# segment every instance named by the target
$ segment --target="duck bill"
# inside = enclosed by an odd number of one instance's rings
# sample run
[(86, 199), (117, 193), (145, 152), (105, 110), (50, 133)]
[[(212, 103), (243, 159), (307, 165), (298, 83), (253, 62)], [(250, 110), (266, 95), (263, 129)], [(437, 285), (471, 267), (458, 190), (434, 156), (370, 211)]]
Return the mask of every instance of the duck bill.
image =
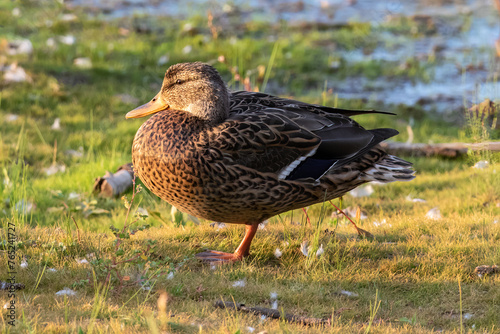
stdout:
[(161, 101), (159, 97), (160, 94), (158, 94), (149, 102), (145, 104), (134, 109), (126, 114), (126, 119), (134, 118), (138, 118), (150, 115), (161, 111), (169, 108), (169, 105), (162, 102)]

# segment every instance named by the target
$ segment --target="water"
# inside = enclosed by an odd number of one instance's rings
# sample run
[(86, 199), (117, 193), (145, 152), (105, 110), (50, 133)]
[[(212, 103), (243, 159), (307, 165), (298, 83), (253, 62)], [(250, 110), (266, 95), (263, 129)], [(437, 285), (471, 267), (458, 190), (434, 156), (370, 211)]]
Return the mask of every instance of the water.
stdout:
[(311, 22), (332, 25), (341, 25), (352, 21), (369, 22), (375, 27), (394, 16), (402, 15), (407, 16), (418, 15), (432, 18), (439, 33), (417, 39), (398, 36), (388, 33), (381, 34), (382, 40), (390, 41), (390, 49), (384, 46), (379, 46), (370, 54), (366, 55), (360, 49), (341, 54), (342, 58), (350, 62), (357, 62), (369, 59), (386, 61), (398, 66), (415, 57), (425, 60), (432, 54), (436, 60), (432, 66), (432, 74), (430, 82), (380, 78), (370, 80), (362, 76), (336, 81), (333, 77), (328, 81), (329, 85), (340, 98), (360, 98), (396, 104), (421, 105), (429, 109), (452, 113), (486, 98), (494, 100), (500, 98), (498, 86), (500, 67), (495, 56), (495, 40), (500, 37), (500, 14), (494, 9), (492, 0), (443, 0), (393, 1), (387, 2), (375, 0), (306, 0), (302, 1), (284, 0), (239, 0), (231, 1), (189, 0), (177, 1), (141, 0), (69, 0), (68, 4), (93, 8), (94, 12), (99, 12), (110, 18), (115, 18), (141, 14), (149, 15), (172, 16), (184, 18), (197, 14), (205, 15), (209, 9), (215, 15), (236, 14), (241, 21), (256, 20), (274, 22), (285, 20), (291, 25)]

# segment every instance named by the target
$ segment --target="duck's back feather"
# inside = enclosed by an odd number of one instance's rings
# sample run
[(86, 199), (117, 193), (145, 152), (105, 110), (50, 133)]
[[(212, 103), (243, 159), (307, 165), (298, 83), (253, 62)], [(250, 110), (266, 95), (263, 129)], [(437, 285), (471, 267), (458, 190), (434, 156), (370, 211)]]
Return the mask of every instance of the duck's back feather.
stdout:
[(258, 93), (238, 92), (232, 94), (230, 114), (228, 120), (214, 129), (212, 136), (218, 142), (212, 142), (210, 147), (222, 147), (223, 153), (234, 163), (253, 168), (261, 172), (269, 172), (277, 174), (280, 179), (309, 179), (318, 180), (332, 169), (338, 168), (358, 158), (382, 141), (397, 134), (397, 130), (389, 129), (366, 130), (353, 120), (344, 114), (332, 112), (337, 109), (324, 107), (328, 112), (317, 106)]
[(330, 107), (315, 104), (311, 104), (291, 99), (282, 98), (267, 94), (258, 92), (238, 91), (231, 92), (230, 109), (233, 113), (245, 113), (249, 111), (256, 111), (268, 108), (267, 107), (288, 109), (288, 107), (314, 113), (319, 113), (323, 112), (337, 114), (341, 114), (347, 116), (352, 116), (364, 114), (380, 114), (395, 115), (394, 113), (372, 110), (354, 110)]

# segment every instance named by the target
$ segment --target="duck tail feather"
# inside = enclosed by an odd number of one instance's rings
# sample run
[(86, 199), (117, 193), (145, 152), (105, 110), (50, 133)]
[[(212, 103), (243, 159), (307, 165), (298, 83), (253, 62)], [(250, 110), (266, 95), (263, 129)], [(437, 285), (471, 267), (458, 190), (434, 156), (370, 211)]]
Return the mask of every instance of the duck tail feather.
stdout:
[(365, 171), (362, 176), (367, 182), (374, 181), (383, 183), (387, 183), (397, 181), (409, 181), (415, 178), (415, 172), (412, 168), (412, 163), (411, 163), (400, 158), (392, 155), (386, 155), (371, 168)]

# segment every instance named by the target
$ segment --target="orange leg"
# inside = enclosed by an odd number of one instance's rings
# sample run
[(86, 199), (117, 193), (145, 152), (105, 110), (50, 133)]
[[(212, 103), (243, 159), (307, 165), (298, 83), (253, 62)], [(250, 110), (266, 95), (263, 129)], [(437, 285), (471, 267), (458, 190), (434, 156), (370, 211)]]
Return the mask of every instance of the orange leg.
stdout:
[(249, 255), (249, 251), (251, 243), (255, 235), (258, 228), (258, 223), (252, 224), (245, 224), (245, 235), (242, 241), (234, 253), (228, 253), (216, 251), (207, 251), (200, 253), (196, 254), (196, 257), (201, 260), (209, 262), (219, 262), (217, 261), (225, 262), (229, 262), (238, 261), (245, 257)]

